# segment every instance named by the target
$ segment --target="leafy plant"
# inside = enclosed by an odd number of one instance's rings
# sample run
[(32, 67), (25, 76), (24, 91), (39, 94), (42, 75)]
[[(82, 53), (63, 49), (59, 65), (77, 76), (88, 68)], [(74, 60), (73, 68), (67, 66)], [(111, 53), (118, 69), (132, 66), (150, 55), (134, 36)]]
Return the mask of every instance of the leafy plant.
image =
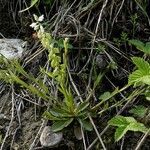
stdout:
[(32, 26), (37, 32), (38, 37), (41, 42), (43, 47), (48, 50), (49, 54), (48, 55), (48, 59), (50, 62), (52, 70), (50, 71), (44, 71), (50, 78), (54, 79), (55, 82), (58, 87), (58, 90), (63, 94), (64, 98), (64, 100), (57, 103), (56, 104), (53, 108), (48, 111), (45, 112), (44, 115), (47, 119), (51, 120), (54, 122), (52, 128), (54, 132), (60, 131), (61, 130), (71, 124), (74, 120), (74, 119), (78, 121), (82, 127), (86, 129), (87, 130), (91, 130), (91, 126), (89, 122), (87, 122), (87, 118), (89, 111), (88, 112), (89, 103), (87, 102), (83, 102), (77, 103), (74, 99), (73, 95), (70, 89), (68, 82), (67, 70), (68, 64), (67, 56), (69, 44), (68, 43), (68, 39), (66, 38), (63, 42), (63, 49), (61, 48), (62, 46), (57, 46), (57, 41), (53, 39), (51, 35), (49, 33), (45, 32), (40, 20), (35, 14), (34, 16), (35, 22), (31, 24), (31, 28)]
[[(50, 100), (50, 95), (48, 96), (49, 91), (48, 90), (47, 86), (44, 84), (40, 78), (40, 77), (35, 78), (32, 74), (26, 72), (20, 64), (18, 60), (9, 60), (3, 57), (1, 57), (0, 60), (3, 65), (3, 66), (0, 70), (0, 80), (4, 80), (7, 83), (14, 84), (18, 84), (27, 89), (33, 94), (39, 97), (40, 97), (45, 100)], [(29, 81), (28, 83), (23, 80), (24, 79), (25, 79)]]
[(142, 105), (138, 105), (140, 106), (136, 106), (136, 107), (131, 109), (129, 112), (133, 114), (133, 115), (141, 118), (145, 117), (146, 114), (148, 110), (148, 108), (147, 108)]
[(137, 132), (137, 131), (145, 133), (148, 131), (148, 128), (145, 127), (144, 124), (138, 122), (132, 117), (125, 117), (120, 115), (118, 116), (117, 116), (113, 118), (109, 121), (109, 125), (116, 126), (117, 126), (117, 128), (115, 134), (115, 141), (119, 141), (124, 135), (125, 137), (126, 132), (129, 131), (133, 131)]
[(134, 40), (129, 40), (129, 43), (133, 45), (139, 50), (145, 53), (146, 54), (150, 54), (150, 42), (143, 43), (143, 42), (138, 40), (132, 39)]
[(88, 102), (84, 102), (77, 105), (73, 105), (75, 106), (71, 109), (68, 108), (71, 108), (64, 103), (60, 105), (58, 105), (48, 111), (47, 111), (43, 114), (45, 118), (50, 120), (54, 121), (54, 124), (52, 126), (52, 130), (55, 132), (59, 131), (70, 125), (74, 120), (78, 121), (81, 126), (86, 130), (90, 131), (92, 130), (92, 126), (88, 119), (87, 118), (88, 115), (87, 114), (89, 113), (87, 107), (88, 109), (89, 104)]
[[(149, 97), (149, 88), (148, 88), (150, 84), (150, 66), (149, 62), (140, 57), (132, 57), (132, 60), (134, 64), (135, 64), (137, 69), (129, 75), (128, 81), (128, 85), (132, 85), (135, 87), (144, 87), (144, 91), (143, 89), (145, 95), (147, 94), (148, 99)], [(126, 117), (119, 115), (117, 116), (112, 118), (108, 123), (108, 124), (113, 126), (117, 126), (117, 128), (115, 134), (115, 141), (119, 141), (126, 133), (128, 131), (137, 131), (145, 133), (148, 131), (148, 127), (147, 129), (143, 123), (141, 123), (137, 122), (133, 117)], [(129, 43), (135, 46), (136, 46), (137, 49), (145, 53), (146, 54), (150, 54), (150, 43), (148, 42), (144, 44), (143, 42), (136, 40), (129, 40)], [(148, 109), (143, 106), (138, 106), (136, 107), (131, 109), (130, 112), (131, 113), (139, 117), (144, 117), (147, 112)]]
[(138, 69), (131, 74), (130, 73), (128, 83), (135, 86), (141, 86), (143, 84), (150, 85), (150, 64), (142, 58), (137, 57), (133, 57), (132, 59), (133, 63), (137, 66)]

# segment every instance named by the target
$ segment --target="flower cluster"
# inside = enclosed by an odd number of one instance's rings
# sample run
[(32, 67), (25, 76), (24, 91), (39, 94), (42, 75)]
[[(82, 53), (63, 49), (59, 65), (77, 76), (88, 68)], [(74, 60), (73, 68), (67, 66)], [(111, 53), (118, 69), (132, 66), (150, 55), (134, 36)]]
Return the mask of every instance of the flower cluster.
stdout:
[(44, 29), (41, 23), (44, 19), (44, 15), (41, 15), (39, 18), (38, 16), (34, 14), (33, 16), (35, 21), (37, 22), (33, 22), (30, 26), (31, 27), (36, 31), (38, 30), (43, 33), (44, 31)]

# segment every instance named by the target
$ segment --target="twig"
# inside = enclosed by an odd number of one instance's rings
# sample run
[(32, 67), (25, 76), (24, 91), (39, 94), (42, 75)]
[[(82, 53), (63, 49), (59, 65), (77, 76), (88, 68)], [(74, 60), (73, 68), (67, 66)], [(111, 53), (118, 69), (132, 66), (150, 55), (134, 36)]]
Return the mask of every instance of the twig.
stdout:
[(101, 10), (99, 16), (96, 27), (94, 37), (92, 42), (91, 51), (89, 57), (89, 58), (86, 63), (83, 67), (78, 73), (78, 75), (84, 70), (89, 63), (91, 59), (93, 53), (94, 47), (94, 45), (98, 31), (100, 22), (102, 17), (102, 12), (103, 14), (104, 9), (106, 6), (108, 2), (108, 0), (104, 0), (106, 1), (104, 2)]
[(35, 143), (39, 136), (45, 124), (45, 120), (43, 120), (42, 124), (35, 138), (34, 139), (34, 140), (30, 146), (29, 150), (33, 150), (33, 148), (35, 145)]
[(149, 134), (150, 132), (150, 128), (143, 136), (142, 138), (138, 143), (135, 149), (135, 150), (139, 150), (145, 140)]
[(125, 1), (126, 0), (122, 0), (122, 1), (121, 5), (119, 9), (112, 22), (111, 27), (110, 35), (109, 35), (110, 37), (113, 29), (114, 23), (116, 20), (116, 19), (120, 12), (122, 8)]
[[(102, 140), (99, 133), (98, 134), (98, 130), (97, 130), (95, 125), (90, 115), (90, 113), (88, 116), (94, 128), (97, 135), (98, 135), (98, 139), (99, 139), (101, 143), (103, 148), (105, 149), (103, 150), (107, 150), (106, 149)], [(83, 100), (75, 84), (74, 83), (70, 73), (68, 69), (69, 68), (67, 68), (70, 80), (76, 92), (79, 97), (81, 102), (83, 102)]]
[(90, 115), (88, 116), (91, 122), (96, 133), (101, 144), (103, 148), (103, 150), (106, 150), (106, 148), (99, 133), (93, 121), (93, 120)]
[(85, 138), (82, 125), (81, 126), (81, 130), (83, 142), (84, 146), (84, 150), (87, 150), (85, 140)]
[[(131, 102), (132, 101), (133, 103), (140, 94), (141, 93), (144, 91), (140, 89), (141, 90), (134, 91), (131, 95), (130, 100), (128, 96), (128, 101), (127, 102), (120, 110), (117, 114), (118, 115), (120, 115), (126, 108)], [(95, 145), (98, 140), (98, 138), (97, 138), (89, 145), (90, 146), (86, 149), (89, 150)], [(107, 125), (100, 134), (101, 137), (107, 130), (108, 130), (109, 126), (110, 125)]]

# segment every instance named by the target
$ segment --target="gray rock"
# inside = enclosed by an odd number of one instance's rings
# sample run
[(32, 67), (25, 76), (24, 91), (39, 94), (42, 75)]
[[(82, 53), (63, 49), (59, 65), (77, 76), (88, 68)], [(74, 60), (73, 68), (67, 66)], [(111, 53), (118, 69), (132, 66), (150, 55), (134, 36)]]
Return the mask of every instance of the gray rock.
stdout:
[(40, 141), (42, 146), (45, 147), (54, 147), (58, 145), (62, 140), (63, 139), (63, 135), (62, 132), (59, 132), (55, 133), (52, 131), (50, 126), (45, 126), (40, 137)]
[(3, 38), (5, 39), (0, 39), (0, 54), (2, 55), (8, 59), (11, 59), (9, 60), (14, 59), (21, 58), (24, 50), (25, 50), (25, 45), (27, 45), (27, 42), (24, 41), (20, 39), (11, 39)]
[(95, 62), (98, 67), (101, 68), (105, 68), (107, 66), (107, 62), (104, 54), (98, 54), (96, 57), (96, 58)]

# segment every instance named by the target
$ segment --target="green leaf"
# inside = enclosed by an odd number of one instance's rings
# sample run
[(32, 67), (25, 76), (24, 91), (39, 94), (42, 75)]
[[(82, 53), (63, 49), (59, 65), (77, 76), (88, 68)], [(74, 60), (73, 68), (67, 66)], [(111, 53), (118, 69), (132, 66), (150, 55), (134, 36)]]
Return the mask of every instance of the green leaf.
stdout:
[(109, 92), (105, 92), (101, 95), (100, 95), (99, 99), (102, 100), (108, 99), (110, 97), (111, 93)]
[(126, 126), (120, 126), (122, 127), (118, 127), (116, 130), (115, 135), (115, 141), (119, 141), (126, 133), (128, 130)]
[(148, 85), (150, 85), (150, 75), (146, 75), (148, 76), (144, 76), (141, 80), (142, 82)]
[(58, 118), (52, 115), (50, 112), (46, 111), (43, 113), (43, 117), (49, 120), (63, 120), (60, 118)]
[(145, 46), (144, 52), (147, 54), (150, 54), (150, 42), (147, 42)]
[(136, 107), (131, 109), (129, 112), (133, 114), (138, 117), (143, 118), (145, 115), (148, 109), (149, 108), (147, 108), (142, 105), (138, 105), (140, 106), (136, 106)]
[(144, 43), (138, 40), (136, 40), (132, 39), (134, 40), (129, 40), (129, 43), (135, 46), (138, 50), (143, 51), (144, 51), (145, 45)]
[(31, 92), (39, 97), (40, 97), (45, 100), (48, 100), (50, 98), (45, 94), (47, 93), (43, 93), (43, 92), (38, 89), (40, 88), (35, 87), (31, 84), (29, 84), (26, 88)]
[(134, 123), (130, 123), (127, 128), (129, 129), (127, 130), (134, 131), (139, 131), (145, 133), (148, 131), (148, 128), (145, 127), (143, 123), (134, 122), (136, 123), (132, 122)]
[(117, 87), (113, 92), (109, 93), (111, 92), (105, 92), (101, 95), (100, 95), (99, 99), (103, 101), (105, 101), (111, 98), (118, 93), (118, 92), (119, 91)]
[(61, 110), (61, 108), (54, 108), (49, 111), (53, 116), (61, 118), (68, 117), (72, 117), (72, 115), (68, 112), (70, 111), (67, 112), (64, 108), (63, 110), (63, 106)]
[(80, 104), (79, 105), (77, 108), (76, 112), (78, 113), (83, 111), (89, 106), (89, 102), (84, 102)]
[(138, 57), (133, 57), (132, 60), (133, 62), (143, 74), (144, 75), (145, 74), (146, 75), (150, 73), (150, 64), (142, 58)]
[(101, 72), (97, 77), (94, 83), (93, 89), (94, 89), (98, 86), (102, 79), (104, 75), (105, 74), (101, 74)]
[(125, 117), (119, 115), (111, 119), (108, 123), (109, 125), (121, 127), (119, 126), (127, 126), (129, 124), (126, 119)]
[(138, 86), (142, 84), (143, 83), (149, 85), (150, 85), (150, 75), (148, 75), (142, 74), (144, 73), (139, 70), (137, 70), (135, 71), (131, 74), (130, 74), (128, 79), (128, 83), (132, 85), (133, 84), (135, 85), (133, 86)]
[(33, 7), (36, 3), (40, 1), (41, 0), (31, 0), (31, 5), (25, 9), (18, 12), (20, 12), (21, 13), (28, 10)]
[(85, 120), (79, 119), (79, 121), (81, 125), (84, 129), (88, 131), (92, 131), (93, 129), (93, 127), (90, 121), (89, 120)]
[(22, 85), (23, 86), (27, 88), (28, 86), (28, 84), (27, 84), (17, 76), (12, 72), (9, 70), (9, 78), (15, 82)]
[(144, 124), (138, 122), (132, 117), (125, 117), (121, 116), (117, 116), (113, 118), (107, 123), (110, 125), (119, 127), (116, 129), (115, 136), (115, 140), (117, 141), (121, 139), (125, 134), (128, 130), (131, 131), (139, 131), (145, 133), (149, 130), (144, 126)]
[(73, 118), (69, 118), (68, 120), (63, 120), (54, 122), (54, 125), (53, 123), (52, 128), (53, 132), (57, 132), (63, 129), (69, 125), (69, 123), (70, 125), (73, 120)]
[(130, 117), (124, 117), (128, 123), (128, 124), (132, 123), (136, 123), (138, 122), (134, 119), (136, 118)]
[(147, 42), (146, 44), (138, 40), (129, 40), (129, 43), (133, 45), (139, 50), (145, 53), (146, 54), (150, 54), (150, 42)]

